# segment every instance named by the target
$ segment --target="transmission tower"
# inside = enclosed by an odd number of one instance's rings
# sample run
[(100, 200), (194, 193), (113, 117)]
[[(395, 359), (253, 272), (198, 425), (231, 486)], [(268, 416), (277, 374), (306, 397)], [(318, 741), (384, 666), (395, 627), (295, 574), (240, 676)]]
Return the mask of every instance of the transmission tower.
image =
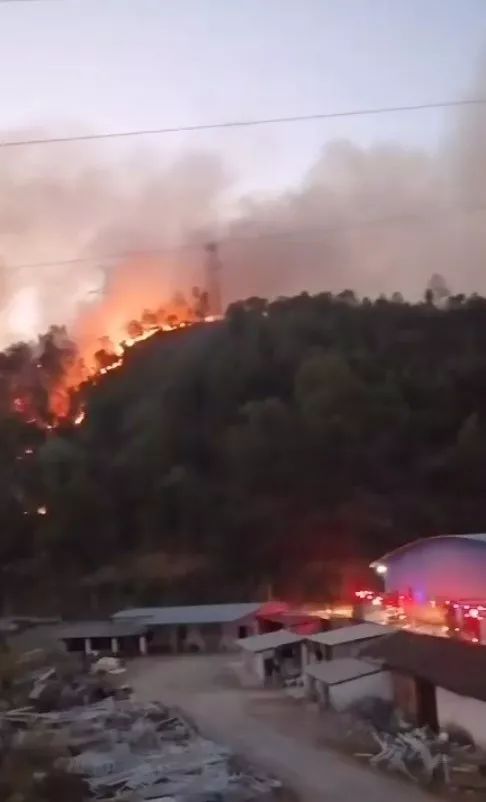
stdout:
[(206, 289), (208, 294), (209, 310), (209, 315), (222, 316), (222, 302), (221, 293), (220, 274), (222, 266), (219, 256), (217, 243), (211, 242), (205, 246), (206, 254)]

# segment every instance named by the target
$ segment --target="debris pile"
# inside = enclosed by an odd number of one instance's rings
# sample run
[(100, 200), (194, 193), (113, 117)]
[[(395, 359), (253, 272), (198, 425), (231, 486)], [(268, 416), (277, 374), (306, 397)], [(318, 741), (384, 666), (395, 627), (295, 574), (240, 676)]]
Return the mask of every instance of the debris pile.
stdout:
[(450, 790), (486, 791), (486, 754), (483, 749), (475, 745), (471, 737), (457, 726), (438, 733), (427, 727), (417, 727), (403, 719), (392, 703), (368, 697), (356, 704), (347, 720), (346, 738), (355, 745), (354, 755), (367, 760), (372, 767), (399, 773), (411, 780), (428, 787), (433, 785), (439, 788)]
[(280, 786), (278, 782), (256, 773), (239, 763), (229, 750), (201, 736), (178, 712), (159, 703), (143, 704), (111, 697), (93, 704), (43, 713), (30, 709), (9, 710), (0, 715), (0, 733), (9, 733), (11, 749), (31, 749), (37, 742), (49, 747), (54, 755), (53, 769), (65, 776), (74, 774), (85, 781), (91, 798), (124, 802), (154, 802), (163, 798), (172, 802), (251, 802), (257, 799), (270, 799)]

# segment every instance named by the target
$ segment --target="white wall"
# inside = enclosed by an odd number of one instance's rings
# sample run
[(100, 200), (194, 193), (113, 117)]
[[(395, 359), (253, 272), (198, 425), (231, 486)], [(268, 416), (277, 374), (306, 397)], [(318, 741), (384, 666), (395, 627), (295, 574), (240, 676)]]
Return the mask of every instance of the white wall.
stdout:
[(444, 728), (448, 725), (458, 726), (466, 730), (471, 736), (477, 745), (486, 748), (486, 702), (459, 695), (437, 686), (436, 692), (438, 719), (440, 727)]
[[(239, 626), (247, 626), (247, 635), (257, 634), (258, 629), (256, 616), (252, 615), (235, 622), (197, 625), (185, 625), (185, 633), (182, 651), (187, 652), (193, 651), (202, 652), (210, 652), (231, 650), (236, 648), (235, 642), (239, 635)], [(181, 651), (180, 640), (178, 636), (179, 627), (175, 625), (159, 626), (152, 627), (154, 635), (153, 640), (153, 649), (161, 648), (167, 651), (174, 652)]]
[(331, 647), (331, 659), (338, 659), (348, 657), (359, 657), (363, 648), (378, 637), (383, 637), (383, 635), (377, 635), (377, 636), (335, 645)]
[(235, 641), (239, 638), (239, 630), (241, 626), (245, 626), (247, 629), (246, 637), (258, 634), (258, 622), (255, 615), (251, 615), (237, 621), (223, 624), (223, 629), (221, 645), (221, 650), (234, 650), (236, 647)]
[(378, 697), (385, 700), (391, 700), (393, 696), (391, 678), (389, 673), (382, 671), (352, 680), (348, 682), (344, 682), (330, 687), (329, 692), (330, 705), (336, 710), (341, 711), (346, 709), (355, 701), (368, 697)]

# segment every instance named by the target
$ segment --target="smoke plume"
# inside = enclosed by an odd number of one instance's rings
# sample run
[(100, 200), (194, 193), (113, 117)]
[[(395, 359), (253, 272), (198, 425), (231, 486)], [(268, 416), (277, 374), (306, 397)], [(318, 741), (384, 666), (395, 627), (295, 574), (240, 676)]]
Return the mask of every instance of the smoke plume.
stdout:
[[(319, 158), (293, 190), (263, 199), (249, 198), (228, 202), (234, 185), (228, 171), (215, 154), (195, 152), (170, 165), (142, 164), (133, 159), (123, 164), (104, 161), (93, 151), (71, 145), (0, 150), (0, 300), (4, 309), (0, 326), (0, 345), (33, 335), (53, 324), (66, 323), (77, 340), (103, 336), (107, 318), (119, 328), (145, 308), (161, 307), (176, 290), (188, 291), (194, 284), (204, 284), (204, 251), (199, 245), (209, 239), (221, 241), (223, 301), (259, 294), (270, 298), (307, 290), (311, 292), (349, 288), (370, 296), (398, 291), (411, 298), (421, 295), (431, 273), (441, 273), (453, 292), (486, 291), (486, 146), (486, 110), (482, 105), (451, 113), (451, 125), (442, 145), (434, 155), (387, 142), (365, 149), (345, 140), (326, 145)], [(74, 256), (84, 261), (33, 267), (29, 263), (70, 261)], [(132, 253), (127, 258), (113, 259), (113, 254)]]

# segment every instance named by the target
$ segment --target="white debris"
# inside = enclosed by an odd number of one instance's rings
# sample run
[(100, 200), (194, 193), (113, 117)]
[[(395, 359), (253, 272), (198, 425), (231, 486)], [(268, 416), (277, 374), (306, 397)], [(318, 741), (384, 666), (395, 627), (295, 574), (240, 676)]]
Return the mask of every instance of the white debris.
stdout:
[(120, 659), (110, 656), (105, 656), (98, 659), (91, 667), (91, 673), (97, 674), (98, 673), (118, 674), (123, 673), (127, 670), (121, 665)]
[(175, 711), (157, 703), (138, 704), (131, 701), (109, 698), (98, 703), (66, 710), (40, 714), (28, 709), (22, 709), (0, 714), (0, 719), (41, 733), (61, 735), (75, 756), (58, 758), (57, 765), (70, 772), (82, 775), (87, 781), (94, 798), (110, 798), (119, 802), (153, 802), (160, 800), (167, 802), (200, 802), (214, 798), (224, 800), (225, 796), (232, 802), (252, 802), (265, 794), (266, 802), (279, 783), (267, 777), (258, 776), (248, 768), (236, 767), (235, 758), (228, 749), (201, 736)]

